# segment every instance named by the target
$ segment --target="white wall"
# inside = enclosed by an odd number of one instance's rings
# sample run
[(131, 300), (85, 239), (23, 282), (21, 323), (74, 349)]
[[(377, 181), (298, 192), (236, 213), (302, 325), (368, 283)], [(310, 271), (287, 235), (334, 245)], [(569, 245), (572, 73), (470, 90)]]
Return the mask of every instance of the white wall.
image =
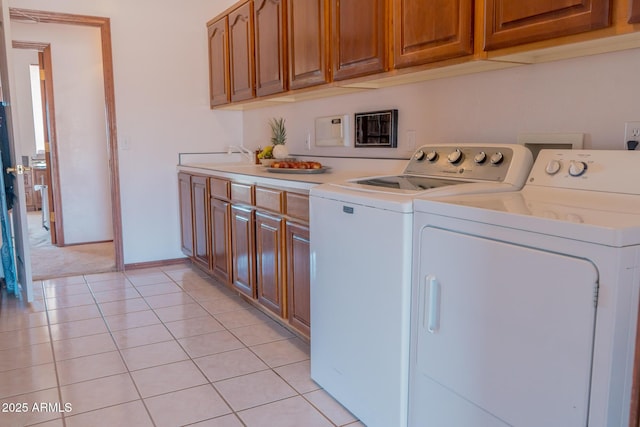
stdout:
[(588, 57), (513, 68), (383, 89), (371, 90), (361, 93), (245, 112), (243, 117), (245, 145), (251, 147), (267, 144), (270, 133), (267, 121), (272, 117), (286, 117), (290, 152), (307, 153), (304, 143), (307, 128), (313, 130), (314, 118), (334, 114), (350, 114), (353, 123), (353, 113), (394, 108), (399, 109), (399, 147), (395, 149), (363, 148), (315, 148), (309, 153), (378, 156), (396, 156), (408, 154), (414, 148), (407, 144), (407, 130), (416, 130), (416, 144), (450, 142), (486, 142), (515, 143), (519, 132), (580, 132), (586, 134), (586, 148), (618, 149), (623, 147), (624, 121), (640, 121), (640, 50), (636, 49)]
[(235, 0), (191, 0), (187, 3), (176, 0), (103, 0), (90, 2), (83, 0), (10, 0), (11, 7), (110, 17), (111, 23), (119, 159), (125, 264), (176, 258), (181, 257), (176, 168), (179, 152), (222, 151), (227, 145), (240, 143), (242, 136), (242, 112), (210, 111), (208, 97), (208, 71), (206, 22), (231, 5)]
[(36, 50), (13, 49), (12, 54), (12, 62), (14, 70), (15, 86), (16, 94), (12, 95), (19, 100), (14, 109), (13, 115), (18, 127), (14, 132), (15, 142), (20, 145), (22, 155), (30, 158), (36, 155), (35, 134), (33, 123), (33, 103), (31, 97), (31, 87), (29, 65), (38, 65), (38, 54)]

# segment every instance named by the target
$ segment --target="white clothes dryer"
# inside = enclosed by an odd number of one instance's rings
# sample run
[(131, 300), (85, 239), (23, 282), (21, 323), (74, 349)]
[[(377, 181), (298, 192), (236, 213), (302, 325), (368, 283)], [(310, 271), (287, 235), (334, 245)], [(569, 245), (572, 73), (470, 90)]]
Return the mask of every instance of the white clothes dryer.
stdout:
[(424, 427), (540, 427), (615, 427), (628, 426), (640, 282), (640, 153), (625, 151), (567, 150), (542, 150), (522, 191), (508, 193), (444, 197), (440, 200), (420, 199), (415, 200), (411, 338), (409, 425)]
[(405, 427), (407, 422), (410, 306), (412, 246), (413, 200), (416, 196), (432, 197), (455, 194), (483, 193), (518, 190), (523, 185), (532, 164), (532, 155), (524, 146), (503, 144), (487, 145), (426, 145), (417, 150), (401, 175), (369, 177), (317, 186), (310, 190), (311, 301), (311, 377), (369, 427)]

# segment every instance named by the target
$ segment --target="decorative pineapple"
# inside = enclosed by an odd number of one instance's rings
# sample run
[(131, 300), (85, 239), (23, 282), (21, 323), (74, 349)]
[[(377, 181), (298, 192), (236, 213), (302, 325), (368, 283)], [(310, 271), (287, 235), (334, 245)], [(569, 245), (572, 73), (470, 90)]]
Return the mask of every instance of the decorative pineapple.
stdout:
[(283, 159), (287, 158), (289, 154), (287, 149), (285, 145), (286, 141), (286, 133), (285, 122), (284, 118), (272, 118), (269, 124), (272, 130), (272, 134), (271, 141), (273, 145), (273, 157), (277, 159)]

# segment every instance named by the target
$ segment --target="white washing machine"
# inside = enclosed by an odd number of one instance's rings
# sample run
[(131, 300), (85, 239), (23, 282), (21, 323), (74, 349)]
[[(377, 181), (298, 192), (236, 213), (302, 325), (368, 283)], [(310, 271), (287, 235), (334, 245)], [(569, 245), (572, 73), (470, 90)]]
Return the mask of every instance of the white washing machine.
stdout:
[(313, 188), (310, 193), (311, 293), (311, 377), (369, 427), (405, 427), (407, 422), (410, 306), (412, 247), (413, 199), (418, 195), (429, 196), (517, 190), (523, 185), (532, 163), (531, 154), (525, 147), (516, 145), (471, 145), (467, 146), (433, 145), (419, 148), (400, 176), (380, 176), (322, 185)]
[(411, 339), (409, 426), (426, 427), (541, 427), (617, 427), (628, 426), (639, 293), (640, 239), (640, 153), (630, 151), (542, 150), (523, 189), (512, 193), (447, 197), (440, 200), (418, 199), (415, 204)]

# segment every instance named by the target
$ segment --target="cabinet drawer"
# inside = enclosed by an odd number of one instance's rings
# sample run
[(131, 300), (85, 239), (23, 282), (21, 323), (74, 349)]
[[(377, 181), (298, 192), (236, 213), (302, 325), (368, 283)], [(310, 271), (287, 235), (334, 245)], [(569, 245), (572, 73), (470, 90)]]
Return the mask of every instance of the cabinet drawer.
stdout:
[(291, 217), (307, 222), (309, 219), (309, 199), (308, 195), (295, 193), (286, 193), (286, 214)]
[(231, 185), (230, 181), (224, 179), (216, 178), (210, 178), (210, 193), (211, 197), (225, 200), (229, 200), (231, 195)]
[(263, 208), (271, 211), (280, 213), (284, 213), (284, 197), (285, 191), (261, 187), (256, 187), (255, 192), (255, 203), (258, 208)]
[(231, 197), (232, 201), (246, 204), (250, 205), (254, 205), (254, 189), (253, 185), (247, 184), (243, 184), (232, 182), (231, 185)]

